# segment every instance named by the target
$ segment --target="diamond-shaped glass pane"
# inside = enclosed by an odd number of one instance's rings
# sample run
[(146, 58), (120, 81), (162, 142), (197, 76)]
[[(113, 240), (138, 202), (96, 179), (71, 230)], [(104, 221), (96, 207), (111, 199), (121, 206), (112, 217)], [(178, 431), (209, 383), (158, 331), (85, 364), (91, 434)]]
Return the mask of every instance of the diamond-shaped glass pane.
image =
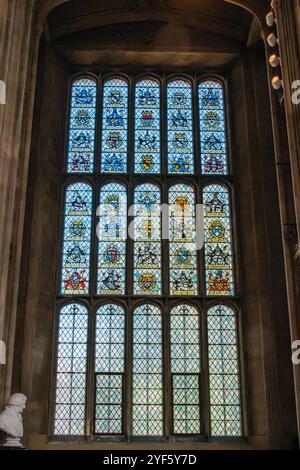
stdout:
[(134, 311), (133, 324), (133, 435), (138, 436), (156, 435), (159, 436), (163, 434), (163, 418), (162, 371), (162, 324), (161, 313), (159, 308), (149, 304), (146, 304), (139, 307)]
[(85, 412), (86, 390), (87, 350), (88, 315), (87, 308), (80, 304), (73, 303), (65, 306), (60, 310), (59, 319), (56, 388), (54, 434), (59, 435), (83, 435), (85, 432)]
[(211, 434), (214, 436), (239, 436), (242, 434), (241, 421), (241, 412), (238, 355), (237, 332), (236, 318), (235, 313), (232, 308), (222, 305), (218, 305), (209, 309), (207, 318), (208, 332), (208, 349), (209, 369), (211, 428)]
[(200, 321), (197, 309), (189, 305), (177, 305), (172, 309), (170, 317), (171, 360), (172, 383), (173, 403), (173, 429), (175, 434), (195, 434), (200, 433)]

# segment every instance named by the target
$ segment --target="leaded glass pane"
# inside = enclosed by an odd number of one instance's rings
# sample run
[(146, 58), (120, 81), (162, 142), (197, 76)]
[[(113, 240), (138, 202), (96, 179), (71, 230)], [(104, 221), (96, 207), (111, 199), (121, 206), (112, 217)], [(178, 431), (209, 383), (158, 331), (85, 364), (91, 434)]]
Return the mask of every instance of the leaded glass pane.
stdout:
[(114, 304), (109, 304), (100, 307), (97, 312), (96, 321), (95, 354), (95, 371), (101, 373), (124, 373), (124, 359), (125, 317), (124, 311), (122, 307)]
[(242, 432), (239, 372), (237, 333), (236, 316), (234, 310), (227, 306), (220, 305), (209, 308), (207, 318), (208, 341), (209, 376), (210, 394), (211, 432), (212, 436), (241, 436)]
[(71, 185), (67, 187), (65, 194), (64, 229), (62, 266), (61, 293), (68, 295), (80, 295), (89, 293), (89, 280), (90, 258), (91, 236), (92, 197), (92, 188), (87, 184), (80, 182)]
[(124, 367), (125, 329), (125, 317), (124, 310), (121, 306), (111, 304), (102, 306), (97, 310), (96, 322), (95, 355), (96, 389), (95, 420), (95, 432), (98, 434), (121, 434), (123, 431), (123, 404), (124, 400), (123, 393)]
[(171, 174), (190, 174), (194, 173), (194, 168), (193, 121), (192, 89), (190, 83), (182, 79), (177, 79), (170, 82), (167, 87), (167, 115), (168, 119), (167, 123), (168, 133), (168, 172)]
[(98, 250), (98, 294), (105, 295), (116, 295), (125, 294), (125, 278), (126, 256), (127, 218), (127, 194), (126, 189), (123, 185), (116, 183), (109, 183), (101, 188), (100, 195), (100, 204), (97, 214), (100, 218), (97, 228), (97, 233), (99, 246)]
[(190, 374), (174, 374), (172, 377), (173, 405), (173, 430), (174, 434), (200, 434), (200, 389), (199, 374), (192, 375)]
[(160, 85), (155, 79), (147, 78), (136, 83), (135, 90), (135, 141), (134, 145), (135, 151), (135, 173), (151, 174), (160, 173), (161, 164), (160, 161), (161, 143), (160, 145), (161, 135), (160, 100)]
[(199, 88), (200, 137), (201, 147), (201, 158), (202, 174), (217, 174), (224, 175), (228, 174), (227, 154), (226, 131), (224, 100), (223, 85), (215, 80), (209, 80), (200, 83)]
[(134, 311), (133, 320), (133, 436), (149, 436), (153, 435), (160, 436), (163, 434), (163, 389), (162, 376), (163, 372), (162, 361), (162, 322), (161, 313), (159, 308), (149, 304), (146, 304), (139, 307)]
[(59, 314), (58, 344), (57, 349), (56, 389), (55, 402), (54, 435), (85, 435), (85, 412), (86, 390), (87, 350), (88, 316), (87, 308), (80, 304), (73, 303), (65, 306), (61, 310)]
[(143, 295), (161, 295), (161, 224), (160, 201), (160, 191), (157, 186), (150, 184), (143, 184), (135, 188), (134, 197), (135, 210), (134, 231), (134, 294)]
[(67, 162), (67, 171), (70, 173), (89, 173), (93, 171), (94, 165), (95, 132), (96, 124), (96, 109), (97, 87), (95, 80), (84, 77), (73, 82), (72, 87), (69, 128), (69, 140), (67, 152), (68, 153)]
[(205, 187), (203, 194), (204, 216), (205, 263), (206, 273), (206, 291), (207, 295), (217, 296), (224, 295), (234, 295), (233, 265), (232, 244), (231, 215), (231, 210), (228, 189), (221, 185), (214, 184)]
[(105, 82), (103, 90), (103, 111), (102, 134), (102, 154), (101, 171), (104, 173), (126, 173), (127, 169), (128, 132), (128, 83), (123, 79), (119, 78), (115, 78)]
[(172, 388), (173, 398), (173, 428), (175, 434), (200, 434), (200, 320), (198, 311), (191, 305), (179, 305), (172, 309), (170, 318), (171, 358)]
[(195, 197), (194, 190), (190, 185), (184, 184), (178, 184), (170, 188), (169, 193), (169, 254), (170, 264), (169, 268), (170, 290), (170, 295), (197, 295), (198, 291), (198, 283), (196, 265), (196, 241), (195, 237), (196, 233), (195, 220)]

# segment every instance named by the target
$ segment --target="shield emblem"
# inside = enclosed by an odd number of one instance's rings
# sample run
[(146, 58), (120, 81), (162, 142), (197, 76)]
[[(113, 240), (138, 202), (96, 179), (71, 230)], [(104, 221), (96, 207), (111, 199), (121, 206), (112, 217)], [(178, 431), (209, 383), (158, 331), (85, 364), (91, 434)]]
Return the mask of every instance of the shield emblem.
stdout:
[(147, 273), (141, 275), (138, 280), (139, 287), (144, 291), (152, 291), (154, 288), (156, 284), (155, 276), (151, 273)]
[(91, 120), (90, 114), (86, 111), (84, 110), (80, 110), (77, 114), (75, 119), (78, 126), (88, 126)]
[(106, 262), (107, 262), (110, 264), (115, 264), (118, 260), (119, 256), (119, 252), (115, 246), (109, 246), (106, 250), (104, 254), (104, 258)]
[(214, 237), (219, 238), (223, 237), (225, 232), (224, 225), (219, 222), (213, 222), (210, 227), (210, 232)]
[(190, 258), (190, 251), (185, 249), (181, 249), (177, 251), (175, 255), (176, 255), (177, 260), (179, 264), (186, 264), (189, 262)]
[(149, 171), (151, 168), (153, 164), (153, 156), (151, 155), (146, 155), (142, 157), (143, 164), (143, 168), (144, 166), (145, 171)]
[(216, 112), (210, 112), (206, 114), (205, 119), (206, 126), (213, 129), (217, 127), (219, 123), (219, 118)]

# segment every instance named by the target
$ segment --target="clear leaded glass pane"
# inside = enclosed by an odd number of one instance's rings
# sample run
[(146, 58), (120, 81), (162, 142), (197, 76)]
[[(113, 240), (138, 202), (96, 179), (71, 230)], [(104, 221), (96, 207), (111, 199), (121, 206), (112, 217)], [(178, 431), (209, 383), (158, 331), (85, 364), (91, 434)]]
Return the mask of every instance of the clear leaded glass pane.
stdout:
[(172, 309), (170, 319), (171, 355), (172, 388), (173, 398), (173, 426), (174, 434), (200, 434), (200, 321), (198, 311), (191, 305), (179, 305)]
[(155, 79), (147, 78), (136, 83), (135, 90), (135, 141), (134, 145), (135, 151), (135, 173), (151, 174), (160, 173), (160, 152), (161, 146), (160, 142), (161, 138), (160, 97), (160, 85)]
[(70, 173), (89, 173), (93, 171), (94, 165), (95, 132), (96, 122), (96, 110), (97, 84), (93, 79), (87, 78), (81, 78), (74, 81), (72, 85), (72, 89), (70, 110), (69, 133), (69, 140), (67, 152), (68, 153), (67, 162), (67, 171)]
[(231, 215), (229, 192), (227, 188), (221, 185), (214, 184), (205, 187), (203, 194), (204, 216), (205, 263), (206, 273), (206, 291), (207, 295), (219, 296), (222, 295), (234, 295), (233, 265), (232, 246)]
[(170, 188), (169, 193), (169, 254), (170, 264), (169, 268), (170, 290), (170, 295), (197, 295), (198, 291), (198, 283), (196, 265), (195, 215), (195, 195), (194, 190), (190, 185), (184, 184), (178, 184)]
[(210, 394), (211, 434), (214, 436), (241, 436), (242, 432), (241, 417), (240, 394), (239, 369), (237, 335), (236, 315), (232, 308), (222, 305), (218, 305), (209, 309), (207, 317), (208, 339), (209, 376)]
[(65, 194), (64, 229), (62, 269), (61, 288), (61, 294), (80, 295), (89, 293), (89, 280), (90, 258), (91, 236), (92, 197), (92, 188), (87, 184), (79, 182), (71, 185), (67, 187)]
[(108, 304), (100, 307), (97, 312), (96, 321), (95, 354), (96, 390), (95, 419), (95, 432), (98, 434), (121, 434), (123, 431), (123, 404), (124, 400), (123, 393), (124, 367), (125, 329), (125, 318), (124, 309), (120, 306), (113, 304)]
[(123, 79), (119, 78), (115, 78), (105, 82), (103, 90), (103, 111), (102, 134), (102, 154), (101, 171), (104, 173), (125, 173), (127, 169), (128, 126), (128, 83)]
[(143, 295), (161, 295), (161, 224), (160, 201), (160, 191), (157, 186), (150, 184), (143, 184), (135, 188), (134, 197), (135, 210), (134, 233), (134, 294)]
[(146, 304), (139, 307), (134, 311), (133, 322), (133, 436), (161, 436), (163, 433), (163, 387), (162, 376), (163, 372), (162, 361), (162, 321), (160, 309), (152, 305)]
[(98, 245), (99, 243), (98, 254), (98, 294), (107, 295), (114, 295), (125, 294), (125, 277), (126, 255), (127, 219), (127, 198), (126, 189), (123, 185), (116, 183), (109, 183), (101, 188), (100, 195), (100, 204), (97, 215), (101, 218), (97, 227)]
[(226, 134), (226, 130), (223, 87), (218, 81), (209, 80), (200, 83), (199, 88), (199, 101), (200, 123), (201, 160), (202, 174), (215, 174), (226, 175), (228, 172)]
[(87, 350), (88, 316), (87, 308), (80, 304), (73, 303), (65, 306), (60, 310), (59, 319), (57, 354), (56, 387), (55, 404), (54, 435), (85, 435), (85, 412), (86, 390)]
[(171, 174), (191, 174), (194, 172), (193, 137), (193, 120), (192, 89), (190, 83), (182, 79), (177, 79), (170, 82), (167, 87), (167, 115), (168, 119), (167, 123), (168, 131), (168, 172)]

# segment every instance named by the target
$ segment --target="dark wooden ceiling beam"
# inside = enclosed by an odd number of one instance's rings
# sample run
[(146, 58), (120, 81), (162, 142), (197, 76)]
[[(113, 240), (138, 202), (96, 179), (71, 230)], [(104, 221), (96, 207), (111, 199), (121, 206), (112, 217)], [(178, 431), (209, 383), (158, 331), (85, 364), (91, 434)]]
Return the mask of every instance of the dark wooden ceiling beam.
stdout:
[(195, 71), (203, 69), (206, 71), (212, 70), (215, 72), (219, 70), (223, 70), (239, 57), (239, 53), (229, 52), (191, 52), (139, 51), (132, 50), (120, 51), (105, 50), (83, 49), (77, 49), (65, 47), (60, 47), (56, 52), (71, 64), (83, 67), (93, 67), (112, 70), (114, 68), (119, 71), (125, 71), (137, 69), (150, 70), (155, 69), (156, 71), (163, 70), (167, 71), (176, 70)]
[(212, 32), (241, 41), (245, 41), (245, 30), (243, 26), (217, 18), (200, 14), (182, 9), (168, 9), (133, 10), (129, 8), (118, 9), (95, 12), (89, 14), (85, 14), (72, 18), (66, 18), (49, 24), (50, 37), (54, 39), (74, 32), (97, 28), (97, 27), (106, 25), (145, 21), (158, 21), (179, 24), (184, 26)]

